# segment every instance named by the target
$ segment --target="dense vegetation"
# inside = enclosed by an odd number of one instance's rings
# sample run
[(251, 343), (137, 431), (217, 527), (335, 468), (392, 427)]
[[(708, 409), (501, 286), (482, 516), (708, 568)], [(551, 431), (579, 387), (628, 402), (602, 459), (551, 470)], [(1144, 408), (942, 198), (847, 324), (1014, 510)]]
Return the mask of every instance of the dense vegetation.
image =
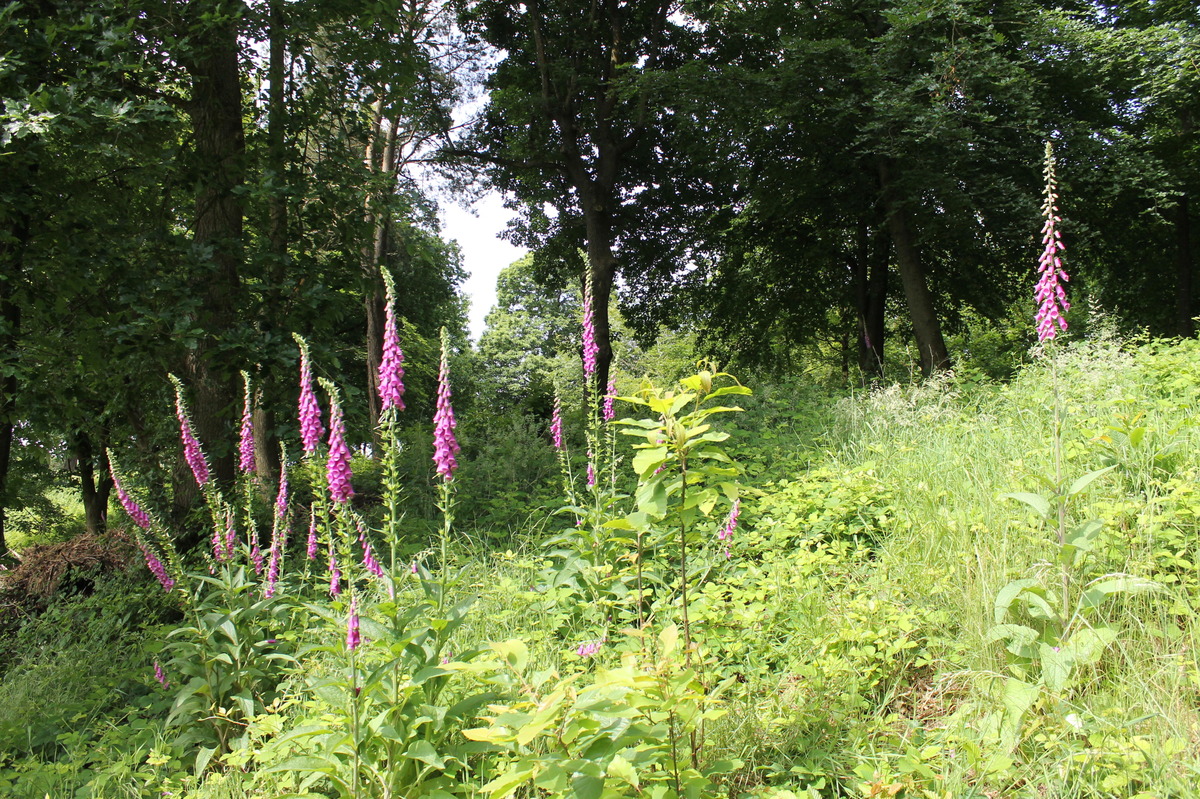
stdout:
[[(0, 794), (19, 796), (452, 797), (1184, 796), (1200, 771), (1196, 628), (1198, 523), (1193, 209), (1200, 18), (1194, 2), (697, 2), (392, 0), (374, 3), (23, 1), (0, 8)], [(467, 340), (459, 251), (437, 228), (437, 202), (500, 189), (519, 215), (509, 234), (533, 253), (507, 268), (479, 343)]]

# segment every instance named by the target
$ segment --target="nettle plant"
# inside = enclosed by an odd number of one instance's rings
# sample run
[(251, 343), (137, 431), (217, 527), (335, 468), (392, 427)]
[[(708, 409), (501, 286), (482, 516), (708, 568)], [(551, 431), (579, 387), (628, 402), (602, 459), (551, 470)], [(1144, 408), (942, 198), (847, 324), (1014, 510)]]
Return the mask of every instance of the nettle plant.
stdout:
[[(993, 604), (994, 625), (987, 635), (988, 642), (1004, 642), (1009, 675), (1002, 684), (1003, 710), (993, 715), (993, 732), (1007, 748), (1016, 744), (1023, 718), (1043, 695), (1062, 699), (1076, 687), (1081, 671), (1098, 663), (1104, 651), (1118, 638), (1118, 630), (1100, 613), (1108, 600), (1118, 595), (1161, 591), (1163, 586), (1151, 580), (1116, 573), (1096, 575), (1088, 570), (1087, 557), (1095, 546), (1104, 524), (1094, 520), (1072, 523), (1072, 503), (1097, 479), (1117, 467), (1113, 466), (1088, 472), (1068, 483), (1065, 474), (1063, 444), (1064, 412), (1059, 393), (1056, 361), (1051, 351), (1048, 355), (1053, 400), (1053, 477), (1045, 480), (1046, 492), (1021, 492), (1004, 495), (1029, 507), (1056, 533), (1054, 561), (1037, 575), (1014, 580), (999, 590)], [(1052, 350), (1056, 335), (1068, 327), (1065, 317), (1069, 307), (1062, 284), (1068, 277), (1061, 260), (1062, 245), (1052, 149), (1046, 144), (1043, 249), (1039, 262), (1037, 329), (1040, 344)]]

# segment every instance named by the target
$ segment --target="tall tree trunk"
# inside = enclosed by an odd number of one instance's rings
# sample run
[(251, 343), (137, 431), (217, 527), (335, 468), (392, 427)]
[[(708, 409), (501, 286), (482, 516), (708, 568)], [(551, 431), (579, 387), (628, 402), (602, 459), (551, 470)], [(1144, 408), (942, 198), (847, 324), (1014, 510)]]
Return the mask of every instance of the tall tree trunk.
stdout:
[(588, 272), (587, 279), (590, 283), (594, 334), (597, 347), (597, 367), (594, 386), (585, 386), (585, 393), (595, 389), (594, 405), (599, 409), (609, 378), (613, 354), (609, 308), (618, 262), (613, 250), (613, 241), (611, 212), (606, 204), (593, 202), (591, 209), (584, 207)]
[[(93, 535), (105, 532), (107, 521), (107, 509), (111, 480), (106, 470), (101, 469), (99, 481), (96, 477), (96, 451), (91, 438), (86, 432), (81, 430), (76, 433), (74, 444), (74, 450), (78, 463), (81, 487), (81, 497), (84, 508), (85, 524), (86, 532)], [(104, 449), (101, 445), (100, 452)]]
[(1193, 296), (1193, 281), (1194, 263), (1191, 245), (1189, 195), (1185, 192), (1178, 197), (1175, 224), (1176, 241), (1177, 307), (1177, 334), (1187, 338), (1194, 337), (1196, 333), (1194, 320), (1196, 313)]
[(391, 227), (389, 200), (395, 189), (395, 151), (398, 126), (396, 119), (388, 120), (382, 118), (381, 103), (376, 103), (376, 119), (372, 129), (372, 137), (367, 146), (364, 162), (371, 177), (372, 190), (367, 195), (365, 217), (371, 232), (371, 240), (363, 246), (364, 309), (367, 323), (366, 355), (369, 423), (376, 443), (375, 452), (380, 452), (379, 418), (382, 411), (378, 388), (378, 373), (382, 358), (385, 295), (379, 270), (385, 263), (390, 245)]
[(860, 369), (869, 377), (882, 377), (884, 364), (885, 310), (890, 241), (882, 230), (863, 219), (860, 223), (858, 250), (854, 265), (855, 296), (858, 326), (858, 360)]
[(192, 93), (188, 108), (192, 123), (199, 183), (196, 200), (193, 239), (196, 250), (212, 267), (196, 277), (195, 288), (201, 300), (197, 323), (203, 334), (185, 363), (196, 430), (205, 447), (217, 480), (232, 482), (236, 473), (232, 429), (237, 404), (236, 369), (220, 360), (216, 343), (236, 323), (243, 249), (244, 208), (239, 190), (244, 182), (245, 150), (239, 70), (238, 20), (225, 9), (217, 9), (210, 19), (193, 25), (191, 49), (180, 58), (192, 78)]
[(895, 252), (897, 267), (905, 294), (919, 355), (922, 374), (928, 376), (937, 371), (949, 368), (950, 360), (926, 278), (925, 270), (915, 243), (907, 211), (902, 201), (896, 197), (890, 167), (885, 159), (881, 159), (878, 166), (882, 197), (887, 218), (887, 227)]
[[(7, 240), (0, 242), (0, 266), (3, 270), (4, 279), (0, 279), (0, 319), (4, 323), (0, 329), (0, 365), (4, 365), (6, 373), (0, 380), (0, 560), (9, 554), (5, 531), (6, 511), (10, 501), (8, 494), (13, 441), (17, 418), (18, 364), (18, 348), (21, 330), (21, 308), (16, 299), (17, 282), (22, 280), (25, 269), (25, 251), (32, 234), (30, 215), (22, 208), (13, 213)], [(29, 193), (29, 183), (23, 193), (19, 187), (14, 187), (17, 194)]]

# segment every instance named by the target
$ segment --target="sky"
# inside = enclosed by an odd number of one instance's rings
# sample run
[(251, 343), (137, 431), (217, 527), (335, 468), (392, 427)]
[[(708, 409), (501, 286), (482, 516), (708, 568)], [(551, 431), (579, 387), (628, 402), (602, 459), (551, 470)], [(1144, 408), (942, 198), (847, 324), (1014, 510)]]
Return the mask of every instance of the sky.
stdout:
[(464, 267), (469, 275), (462, 288), (470, 300), (468, 327), (472, 339), (477, 343), (484, 329), (484, 318), (496, 302), (496, 280), (499, 272), (525, 254), (527, 250), (512, 245), (498, 237), (514, 214), (503, 207), (502, 197), (496, 193), (488, 193), (467, 210), (453, 203), (443, 203), (440, 214), (444, 226), (443, 233), (444, 239), (457, 241), (461, 249)]

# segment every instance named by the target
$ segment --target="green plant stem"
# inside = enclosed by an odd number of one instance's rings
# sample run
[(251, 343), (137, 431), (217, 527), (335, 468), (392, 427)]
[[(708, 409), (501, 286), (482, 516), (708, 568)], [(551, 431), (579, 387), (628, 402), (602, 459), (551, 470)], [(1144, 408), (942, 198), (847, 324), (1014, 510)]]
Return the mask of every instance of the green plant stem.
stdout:
[[(1062, 445), (1063, 429), (1062, 404), (1059, 389), (1056, 359), (1052, 355), (1050, 364), (1054, 405), (1054, 432), (1053, 443), (1054, 449), (1057, 522), (1057, 534), (1060, 553), (1065, 546), (1066, 538), (1067, 511), (1063, 480), (1063, 449)], [(1065, 620), (1069, 605), (1069, 569), (1067, 563), (1061, 561), (1061, 614)]]
[(351, 649), (350, 654), (351, 712), (351, 725), (353, 757), (352, 778), (352, 799), (357, 799), (359, 795), (360, 771), (359, 730), (359, 701), (360, 697), (357, 680), (356, 656), (355, 651)]
[(680, 542), (681, 546), (680, 561), (680, 576), (682, 611), (682, 615), (684, 626), (685, 650), (685, 665), (691, 667), (692, 641), (690, 631), (690, 622), (688, 609), (687, 548), (687, 530), (685, 516), (685, 512), (687, 496), (687, 478), (688, 474), (686, 457), (681, 455), (680, 462), (681, 483), (680, 502)]

